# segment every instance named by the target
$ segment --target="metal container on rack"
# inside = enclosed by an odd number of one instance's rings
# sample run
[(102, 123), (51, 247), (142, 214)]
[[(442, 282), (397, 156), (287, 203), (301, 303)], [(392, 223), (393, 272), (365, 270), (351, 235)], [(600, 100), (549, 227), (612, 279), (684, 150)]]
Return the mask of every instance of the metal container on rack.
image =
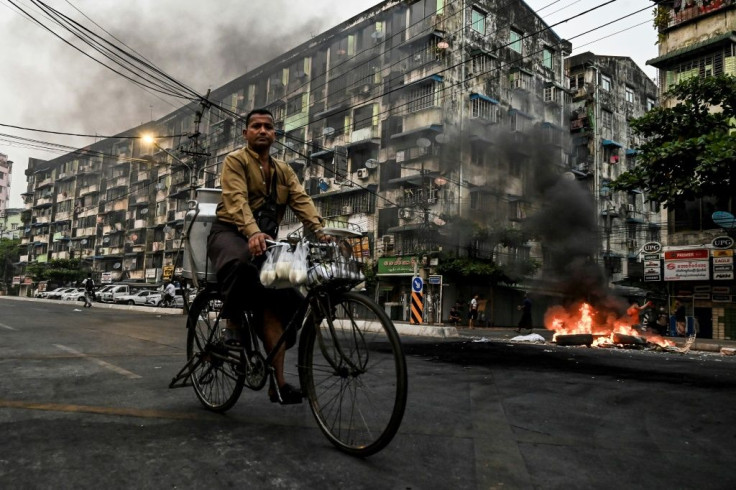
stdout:
[(184, 228), (187, 235), (185, 242), (182, 276), (189, 279), (196, 277), (199, 281), (206, 281), (210, 283), (217, 283), (216, 272), (212, 264), (207, 257), (207, 240), (213, 224), (216, 220), (216, 209), (221, 197), (221, 189), (207, 188), (198, 188), (196, 192), (196, 199), (192, 204), (185, 217)]

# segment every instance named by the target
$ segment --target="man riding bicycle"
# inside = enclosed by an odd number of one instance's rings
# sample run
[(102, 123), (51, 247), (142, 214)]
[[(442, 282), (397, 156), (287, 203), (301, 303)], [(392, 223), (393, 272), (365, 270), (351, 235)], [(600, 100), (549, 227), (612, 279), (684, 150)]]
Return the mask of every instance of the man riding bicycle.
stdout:
[(162, 301), (164, 306), (170, 306), (174, 304), (175, 298), (176, 287), (167, 279), (165, 282), (165, 287), (163, 293), (163, 297)]
[[(243, 133), (247, 146), (228, 154), (224, 161), (221, 179), (222, 197), (217, 207), (217, 220), (213, 225), (208, 240), (208, 254), (217, 272), (218, 285), (225, 299), (222, 316), (228, 320), (222, 333), (226, 344), (237, 345), (241, 342), (242, 312), (244, 307), (251, 309), (259, 316), (255, 326), (263, 328), (258, 333), (269, 352), (274, 348), (299, 303), (298, 293), (292, 289), (267, 289), (260, 283), (259, 268), (267, 248), (266, 240), (274, 240), (287, 206), (291, 208), (307, 229), (316, 234), (320, 240), (328, 240), (323, 231), (322, 220), (313, 203), (289, 165), (270, 156), (270, 149), (275, 139), (274, 117), (267, 109), (255, 109), (246, 116), (246, 126)], [(269, 388), (270, 401), (283, 404), (300, 403), (302, 395), (300, 390), (286, 383), (284, 376), (285, 349), (295, 343), (295, 333), (276, 354), (272, 361), (277, 385)]]

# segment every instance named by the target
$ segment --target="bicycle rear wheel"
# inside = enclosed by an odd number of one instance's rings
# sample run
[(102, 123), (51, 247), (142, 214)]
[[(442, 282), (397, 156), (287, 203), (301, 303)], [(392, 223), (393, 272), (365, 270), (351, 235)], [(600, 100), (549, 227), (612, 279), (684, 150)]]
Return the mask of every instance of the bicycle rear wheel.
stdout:
[(321, 430), (334, 445), (346, 453), (358, 456), (368, 456), (384, 448), (396, 434), (402, 420), (407, 398), (407, 373), (405, 359), (398, 335), (391, 321), (380, 307), (366, 297), (354, 292), (346, 292), (330, 297), (331, 304), (324, 307), (329, 318), (322, 319), (318, 328), (312, 325), (310, 309), (300, 342), (300, 378), (311, 408)]
[(187, 343), (187, 358), (193, 367), (190, 377), (196, 396), (207, 409), (218, 412), (223, 412), (231, 408), (237, 401), (243, 389), (245, 375), (236, 371), (236, 365), (243, 366), (244, 356), (243, 351), (230, 351), (220, 342), (217, 330), (223, 327), (220, 323), (220, 312), (222, 305), (220, 295), (215, 292), (206, 291), (197, 295), (189, 309)]

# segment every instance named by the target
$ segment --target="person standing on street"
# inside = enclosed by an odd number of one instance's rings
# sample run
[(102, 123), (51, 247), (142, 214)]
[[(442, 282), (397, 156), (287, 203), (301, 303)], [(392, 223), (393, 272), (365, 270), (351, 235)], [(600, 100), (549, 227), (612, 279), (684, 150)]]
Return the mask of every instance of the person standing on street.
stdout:
[(529, 295), (525, 291), (523, 300), (521, 304), (517, 306), (517, 310), (522, 311), (521, 317), (516, 330), (518, 332), (520, 332), (522, 328), (527, 329), (531, 332), (533, 328), (531, 312), (532, 308), (532, 303), (528, 296)]
[(469, 311), (469, 329), (474, 329), (474, 323), (478, 316), (478, 296), (477, 294), (470, 300)]
[(93, 305), (91, 301), (94, 297), (95, 285), (90, 273), (84, 281), (84, 286), (85, 290), (84, 297), (85, 304), (84, 305), (85, 308), (89, 308)]

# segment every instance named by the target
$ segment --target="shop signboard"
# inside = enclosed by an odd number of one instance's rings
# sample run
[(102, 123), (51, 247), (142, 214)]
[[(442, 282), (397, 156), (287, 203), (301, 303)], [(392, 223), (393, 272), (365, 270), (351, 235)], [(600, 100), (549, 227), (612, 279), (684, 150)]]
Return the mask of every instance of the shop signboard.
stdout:
[(689, 281), (710, 280), (710, 275), (709, 258), (710, 254), (708, 249), (685, 249), (681, 250), (670, 250), (664, 252), (664, 281)]
[(378, 259), (378, 268), (377, 275), (414, 275), (415, 269), (418, 263), (418, 258), (415, 256), (402, 256), (400, 257), (383, 257)]

